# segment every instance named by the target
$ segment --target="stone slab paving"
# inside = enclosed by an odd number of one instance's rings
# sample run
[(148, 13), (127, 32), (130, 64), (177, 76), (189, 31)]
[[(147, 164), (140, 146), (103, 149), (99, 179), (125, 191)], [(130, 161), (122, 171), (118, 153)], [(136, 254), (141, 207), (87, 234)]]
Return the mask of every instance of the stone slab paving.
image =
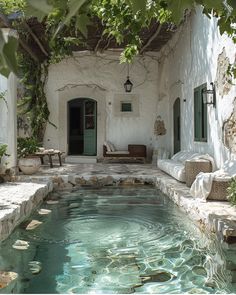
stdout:
[(32, 210), (34, 210), (43, 199), (47, 196), (49, 192), (53, 190), (53, 185), (51, 181), (48, 181), (44, 183), (25, 183), (17, 182), (5, 183), (0, 185), (0, 241), (1, 241), (7, 238), (18, 224), (20, 224), (25, 218), (31, 214)]

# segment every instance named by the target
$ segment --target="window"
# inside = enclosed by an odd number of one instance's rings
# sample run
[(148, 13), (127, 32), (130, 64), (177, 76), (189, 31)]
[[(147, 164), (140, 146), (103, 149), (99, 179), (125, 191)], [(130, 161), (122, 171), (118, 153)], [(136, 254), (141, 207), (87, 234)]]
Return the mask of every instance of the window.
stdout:
[(207, 85), (208, 84), (204, 84), (194, 89), (194, 139), (195, 141), (206, 142), (207, 140), (207, 105), (203, 103), (203, 97), (202, 93), (203, 89), (206, 89)]
[(132, 112), (132, 103), (130, 102), (121, 102), (121, 112)]

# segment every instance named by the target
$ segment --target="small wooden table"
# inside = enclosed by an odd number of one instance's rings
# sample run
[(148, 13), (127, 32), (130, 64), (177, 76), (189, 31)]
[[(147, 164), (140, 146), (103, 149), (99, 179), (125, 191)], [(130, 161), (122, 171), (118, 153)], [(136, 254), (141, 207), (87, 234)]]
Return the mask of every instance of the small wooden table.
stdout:
[(48, 156), (50, 165), (50, 168), (53, 168), (52, 156), (53, 156), (57, 155), (58, 157), (60, 166), (62, 166), (62, 164), (61, 155), (64, 153), (58, 150), (56, 150), (52, 152), (47, 151), (41, 152), (36, 152), (35, 155), (39, 156), (41, 161), (41, 164), (44, 164), (44, 156)]

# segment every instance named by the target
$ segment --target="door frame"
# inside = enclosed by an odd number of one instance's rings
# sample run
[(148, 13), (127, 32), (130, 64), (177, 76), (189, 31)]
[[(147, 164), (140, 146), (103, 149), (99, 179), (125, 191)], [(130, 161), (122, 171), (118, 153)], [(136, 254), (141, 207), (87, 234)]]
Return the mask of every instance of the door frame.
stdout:
[[(174, 100), (173, 107), (173, 152), (174, 154), (181, 150), (181, 101), (180, 97), (178, 97)], [(178, 106), (177, 121), (178, 121), (177, 132), (176, 134), (175, 120), (176, 122), (176, 106)], [(179, 148), (176, 149), (176, 138), (177, 136), (177, 140), (179, 143)]]
[[(97, 128), (98, 124), (97, 111), (97, 101), (94, 99), (82, 97), (76, 97), (78, 98), (74, 98), (67, 101), (67, 153), (69, 156), (69, 152), (70, 134), (70, 103), (74, 101), (79, 101), (84, 103), (82, 103), (83, 115), (83, 122), (85, 122), (85, 110), (84, 112), (85, 106), (85, 101), (93, 101), (95, 104), (95, 116), (96, 120), (95, 125), (95, 154), (94, 156), (98, 155), (97, 154), (97, 149), (98, 135)], [(71, 156), (86, 156), (83, 154), (75, 154)], [(83, 144), (84, 142), (84, 134), (83, 136)]]
[(67, 157), (68, 153), (68, 144), (67, 135), (68, 129), (67, 124), (67, 102), (75, 98), (92, 97), (97, 103), (97, 157), (102, 159), (103, 155), (103, 144), (106, 139), (106, 132), (107, 112), (107, 108), (106, 104), (107, 98), (107, 91), (101, 87), (97, 87), (93, 84), (79, 85), (75, 87), (74, 85), (68, 84), (59, 91), (55, 91), (58, 98), (58, 111), (54, 113), (56, 118), (52, 117), (52, 122), (57, 122), (57, 126), (58, 128), (55, 132), (55, 137), (58, 143), (58, 149), (64, 152)]

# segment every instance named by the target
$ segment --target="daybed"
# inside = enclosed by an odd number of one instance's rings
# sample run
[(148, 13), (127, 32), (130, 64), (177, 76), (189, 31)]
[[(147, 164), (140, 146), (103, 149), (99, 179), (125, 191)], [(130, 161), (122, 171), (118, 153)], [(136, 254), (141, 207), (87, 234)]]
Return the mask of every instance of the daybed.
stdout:
[[(191, 172), (195, 174), (201, 172), (199, 171), (210, 172), (212, 171), (212, 165), (211, 160), (213, 159), (209, 156), (198, 153), (191, 151), (181, 151), (173, 155), (171, 159), (158, 159), (157, 164), (158, 168), (170, 175), (176, 179), (181, 182), (186, 182), (186, 169), (185, 165), (187, 160), (200, 159), (203, 164), (199, 167), (200, 171), (195, 170)], [(194, 179), (195, 177), (197, 175), (194, 175)]]
[(145, 145), (133, 144), (129, 144), (128, 146), (128, 150), (124, 151), (118, 150), (115, 149), (114, 145), (109, 142), (105, 142), (103, 146), (103, 154), (104, 158), (109, 159), (129, 159), (142, 160), (144, 163), (146, 160), (146, 147)]

